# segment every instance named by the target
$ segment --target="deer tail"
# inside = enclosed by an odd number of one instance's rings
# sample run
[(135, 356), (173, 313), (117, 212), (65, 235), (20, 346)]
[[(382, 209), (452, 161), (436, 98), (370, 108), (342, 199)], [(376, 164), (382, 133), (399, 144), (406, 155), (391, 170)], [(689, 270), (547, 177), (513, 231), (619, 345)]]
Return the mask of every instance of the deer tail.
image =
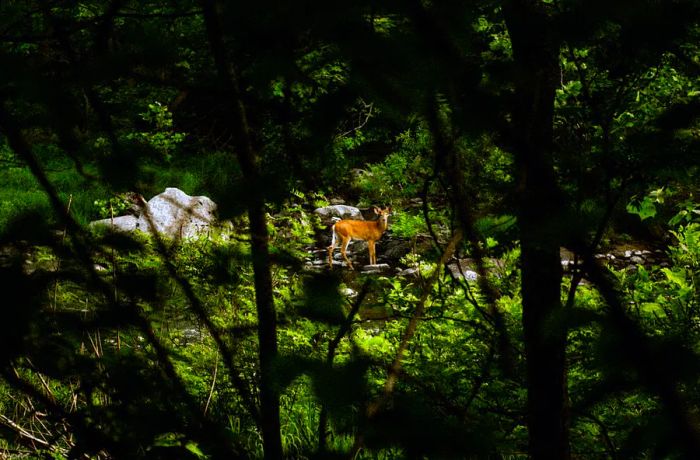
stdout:
[(332, 229), (332, 238), (331, 247), (335, 247), (337, 240), (337, 234), (335, 228), (335, 224), (334, 224), (331, 229)]

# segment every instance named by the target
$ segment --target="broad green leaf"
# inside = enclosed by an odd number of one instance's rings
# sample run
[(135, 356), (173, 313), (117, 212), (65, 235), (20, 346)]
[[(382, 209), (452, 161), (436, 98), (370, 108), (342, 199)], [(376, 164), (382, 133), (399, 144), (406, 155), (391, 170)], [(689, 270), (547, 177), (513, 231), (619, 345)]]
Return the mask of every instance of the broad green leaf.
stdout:
[(627, 211), (631, 214), (635, 214), (639, 216), (641, 220), (644, 220), (651, 217), (655, 216), (657, 211), (655, 206), (654, 201), (651, 197), (647, 196), (637, 203), (631, 202), (626, 207)]
[(661, 304), (654, 302), (645, 302), (641, 304), (641, 311), (646, 314), (651, 314), (662, 317), (661, 316), (665, 317), (666, 315), (665, 311)]
[(192, 453), (198, 458), (203, 459), (207, 458), (208, 457), (204, 454), (196, 443), (192, 441), (189, 441), (185, 446), (185, 447), (188, 451)]
[(666, 275), (667, 279), (682, 288), (687, 288), (688, 284), (687, 283), (687, 275), (685, 270), (681, 268), (677, 268), (673, 270), (667, 268), (663, 268), (662, 272)]

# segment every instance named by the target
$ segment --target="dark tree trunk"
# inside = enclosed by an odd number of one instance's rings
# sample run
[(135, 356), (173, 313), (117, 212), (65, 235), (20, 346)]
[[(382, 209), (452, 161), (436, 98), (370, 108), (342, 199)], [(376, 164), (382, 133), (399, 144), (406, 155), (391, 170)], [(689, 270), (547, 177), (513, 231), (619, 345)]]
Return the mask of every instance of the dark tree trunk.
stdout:
[(555, 177), (552, 158), (552, 134), (554, 99), (559, 72), (559, 44), (553, 35), (543, 3), (527, 0), (504, 1), (504, 11), (514, 53), (516, 98), (513, 113), (513, 128), (511, 140), (515, 156), (519, 185), (518, 220), (520, 229), (523, 309), (523, 322), (527, 368), (529, 450), (533, 459), (568, 459), (570, 455), (568, 434), (567, 385), (565, 359), (566, 331), (561, 322), (554, 319), (562, 310), (561, 293), (562, 270), (560, 263), (559, 249), (562, 238), (561, 202)]
[(260, 361), (260, 425), (263, 439), (264, 455), (266, 459), (281, 459), (283, 452), (281, 440), (280, 423), (279, 392), (274, 380), (274, 363), (277, 357), (276, 322), (272, 285), (271, 268), (265, 212), (264, 185), (258, 166), (258, 156), (254, 148), (245, 107), (240, 94), (237, 72), (232, 62), (227, 58), (220, 17), (222, 6), (221, 2), (216, 0), (202, 0), (202, 4), (208, 39), (211, 47), (216, 68), (230, 104), (231, 126), (233, 130), (237, 160), (245, 177), (249, 192), (247, 205), (250, 224), (251, 248), (258, 320), (259, 357)]
[(260, 394), (261, 405), (260, 410), (264, 449), (266, 459), (277, 459), (282, 457), (282, 450), (280, 428), (279, 392), (274, 381), (274, 362), (277, 357), (276, 320), (272, 287), (271, 267), (268, 243), (268, 235), (263, 202), (259, 202), (250, 205), (248, 211), (252, 250), (258, 323), (259, 354), (261, 371)]

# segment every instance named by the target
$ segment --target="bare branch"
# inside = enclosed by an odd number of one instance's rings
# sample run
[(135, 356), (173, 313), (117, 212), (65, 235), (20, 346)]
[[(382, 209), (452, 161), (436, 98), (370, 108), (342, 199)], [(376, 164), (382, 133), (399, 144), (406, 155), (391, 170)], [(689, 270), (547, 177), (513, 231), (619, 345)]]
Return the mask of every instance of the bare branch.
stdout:
[(40, 445), (51, 450), (56, 450), (55, 447), (45, 440), (38, 438), (9, 418), (4, 415), (0, 413), (0, 422), (14, 431), (20, 436)]

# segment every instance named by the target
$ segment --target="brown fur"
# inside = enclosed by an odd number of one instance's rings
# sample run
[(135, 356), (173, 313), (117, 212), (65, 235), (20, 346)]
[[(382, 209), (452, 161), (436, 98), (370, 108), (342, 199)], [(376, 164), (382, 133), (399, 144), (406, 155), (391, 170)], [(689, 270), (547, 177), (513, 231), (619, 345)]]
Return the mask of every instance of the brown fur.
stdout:
[(336, 235), (341, 239), (340, 247), (342, 255), (351, 270), (354, 269), (346, 254), (346, 251), (351, 239), (367, 241), (368, 245), (370, 264), (375, 266), (376, 262), (376, 255), (375, 244), (381, 237), (388, 227), (388, 217), (391, 211), (391, 208), (382, 209), (374, 207), (374, 212), (379, 215), (378, 219), (374, 221), (341, 220), (332, 226), (333, 235), (332, 242), (328, 249), (329, 266), (332, 268), (332, 257), (336, 242)]

